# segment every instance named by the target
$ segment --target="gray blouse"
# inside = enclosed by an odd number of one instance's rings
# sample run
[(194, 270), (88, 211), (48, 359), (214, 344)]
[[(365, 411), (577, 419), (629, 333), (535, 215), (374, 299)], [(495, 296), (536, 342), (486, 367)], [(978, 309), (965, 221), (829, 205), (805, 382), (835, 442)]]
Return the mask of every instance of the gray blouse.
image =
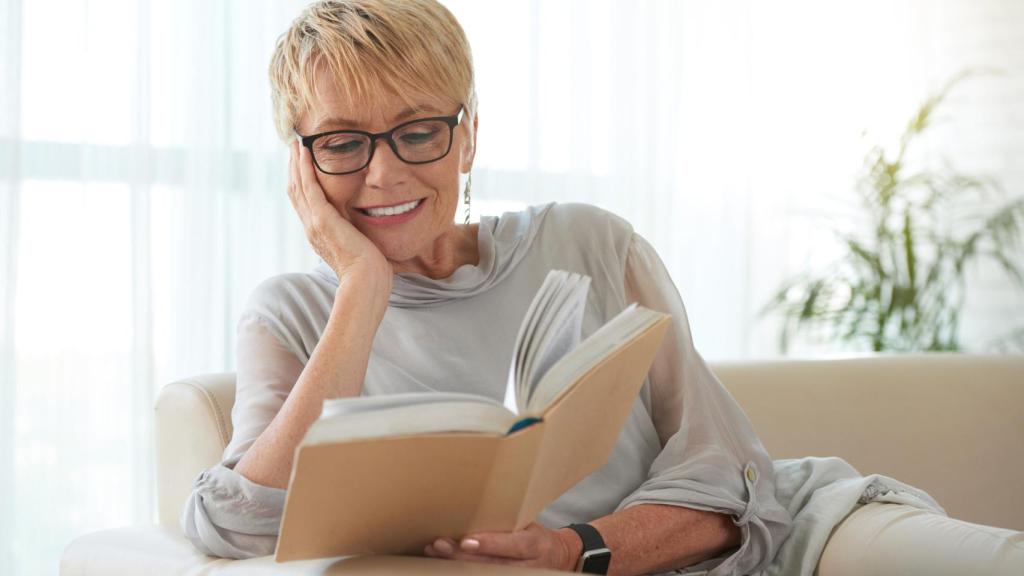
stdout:
[[(548, 505), (536, 521), (551, 528), (589, 521), (636, 504), (657, 503), (730, 514), (743, 533), (740, 546), (694, 567), (715, 574), (746, 574), (764, 570), (792, 529), (792, 514), (776, 500), (773, 463), (744, 413), (694, 348), (684, 304), (655, 250), (621, 218), (590, 205), (550, 203), (503, 215), (482, 217), (478, 231), (479, 263), (460, 266), (450, 277), (436, 280), (417, 274), (396, 274), (388, 308), (374, 338), (362, 394), (368, 395), (416, 391), (472, 392), (502, 401), (514, 340), (525, 311), (550, 269), (565, 269), (592, 277), (583, 324), (584, 338), (632, 302), (670, 314), (674, 319), (607, 464)], [(339, 279), (322, 260), (311, 273), (282, 274), (264, 281), (254, 290), (238, 323), (238, 359), (236, 399), (232, 412), (234, 433), (221, 462), (199, 474), (180, 518), (185, 534), (201, 552), (222, 557), (244, 558), (274, 553), (286, 490), (257, 485), (232, 469), (279, 410), (317, 344), (327, 322)]]

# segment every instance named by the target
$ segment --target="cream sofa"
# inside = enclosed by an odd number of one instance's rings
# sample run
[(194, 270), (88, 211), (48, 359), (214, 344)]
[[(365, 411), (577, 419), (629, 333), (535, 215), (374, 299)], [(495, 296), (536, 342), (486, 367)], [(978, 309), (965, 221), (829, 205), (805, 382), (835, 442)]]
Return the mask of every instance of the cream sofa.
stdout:
[[(882, 473), (928, 491), (955, 519), (1007, 529), (1024, 529), (1024, 356), (985, 356), (941, 354), (880, 356), (804, 361), (793, 360), (715, 364), (714, 371), (746, 411), (774, 459), (812, 456), (842, 456), (863, 474)], [(234, 373), (201, 375), (165, 385), (156, 403), (156, 451), (159, 504), (159, 525), (121, 528), (81, 536), (67, 546), (61, 560), (62, 576), (135, 574), (160, 575), (459, 573), (541, 574), (547, 571), (501, 570), (428, 559), (389, 559), (390, 565), (322, 560), (275, 564), (270, 556), (239, 561), (214, 558), (197, 553), (179, 532), (178, 518), (194, 477), (218, 461), (232, 434), (231, 409), (234, 399)], [(859, 508), (834, 530), (819, 562), (819, 576), (870, 573), (871, 554), (901, 554), (900, 550), (869, 550), (864, 527), (878, 521), (880, 511), (895, 504), (870, 504)], [(858, 514), (866, 517), (855, 529), (851, 522)], [(1024, 532), (1012, 537), (1024, 549)], [(1003, 537), (1014, 533), (992, 529)]]

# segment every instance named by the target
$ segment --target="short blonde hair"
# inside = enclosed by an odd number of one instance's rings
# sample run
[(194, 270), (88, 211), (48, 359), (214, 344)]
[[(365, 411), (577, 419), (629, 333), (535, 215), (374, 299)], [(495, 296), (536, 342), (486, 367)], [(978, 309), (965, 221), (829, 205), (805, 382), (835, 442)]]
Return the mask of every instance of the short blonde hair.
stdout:
[(473, 119), (476, 109), (476, 98), (471, 50), (463, 30), (453, 15), (436, 0), (322, 0), (309, 5), (278, 39), (269, 68), (275, 126), (282, 140), (294, 139), (296, 125), (300, 116), (310, 110), (315, 99), (318, 68), (325, 67), (338, 79), (338, 89), (352, 102), (374, 103), (385, 91), (397, 94), (412, 108), (417, 95), (440, 96), (465, 105), (468, 119)]

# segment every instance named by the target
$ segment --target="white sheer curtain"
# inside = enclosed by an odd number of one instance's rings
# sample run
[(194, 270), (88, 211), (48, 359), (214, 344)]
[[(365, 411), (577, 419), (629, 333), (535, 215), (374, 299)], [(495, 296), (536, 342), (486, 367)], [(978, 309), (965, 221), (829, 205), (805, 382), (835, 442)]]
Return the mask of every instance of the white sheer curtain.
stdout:
[[(975, 79), (954, 92), (923, 148), (925, 162), (949, 161), (962, 170), (990, 174), (1014, 194), (1024, 193), (1024, 173), (1017, 158), (1024, 157), (1024, 123), (1018, 103), (1024, 101), (1024, 3), (1007, 0), (920, 0), (841, 2), (728, 0), (719, 2), (582, 0), (514, 2), (515, 9), (495, 9), (495, 4), (467, 0), (449, 3), (467, 27), (478, 65), (481, 98), (479, 196), (530, 203), (554, 199), (596, 203), (626, 217), (659, 250), (686, 301), (698, 347), (711, 359), (775, 356), (778, 325), (772, 319), (757, 321), (756, 314), (782, 280), (800, 269), (829, 262), (836, 255), (827, 226), (854, 207), (853, 182), (871, 142), (893, 144), (919, 103), (955, 74), (968, 67), (1000, 69), (1003, 74)], [(1024, 322), (1024, 299), (991, 267), (976, 272), (963, 328), (965, 343), (978, 348)], [(804, 345), (804, 353), (829, 351)]]
[[(62, 548), (76, 534), (154, 519), (151, 406), (161, 384), (190, 374), (234, 369), (234, 324), (245, 297), (261, 279), (280, 272), (306, 270), (316, 261), (284, 194), (286, 157), (272, 130), (265, 68), (274, 42), (304, 1), (0, 0), (0, 477), (0, 574), (53, 574)], [(891, 142), (922, 97), (964, 66), (1000, 67), (1005, 74), (968, 84), (952, 98), (947, 121), (928, 144), (928, 156), (996, 176), (1010, 191), (1024, 191), (1024, 115), (1024, 5), (1014, 0), (877, 0), (823, 4), (806, 0), (645, 1), (563, 0), (500, 2), (449, 0), (474, 45), (481, 102), (479, 152), (473, 178), (473, 217), (549, 200), (594, 202), (626, 217), (660, 252), (683, 293), (699, 348), (711, 360), (774, 355), (774, 326), (753, 316), (781, 278), (832, 256), (822, 221), (845, 214), (854, 174), (871, 138)], [(1024, 322), (1020, 297), (992, 270), (978, 270), (979, 290), (969, 305), (965, 328), (970, 343)]]
[(159, 385), (191, 373), (233, 369), (234, 321), (245, 296), (260, 279), (280, 271), (305, 269), (315, 262), (283, 192), (285, 160), (271, 126), (266, 68), (275, 39), (304, 2), (93, 0), (32, 1), (2, 0), (3, 51), (3, 233), (2, 240), (3, 348), (0, 477), (0, 574), (55, 574), (61, 549), (74, 536), (97, 528), (154, 521), (152, 407)]

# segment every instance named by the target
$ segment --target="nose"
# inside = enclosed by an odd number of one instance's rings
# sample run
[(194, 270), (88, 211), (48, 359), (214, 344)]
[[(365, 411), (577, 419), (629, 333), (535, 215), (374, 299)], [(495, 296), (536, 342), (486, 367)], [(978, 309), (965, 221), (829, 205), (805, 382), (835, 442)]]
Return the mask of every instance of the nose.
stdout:
[(403, 161), (399, 159), (387, 141), (381, 139), (374, 143), (376, 147), (370, 162), (366, 169), (365, 184), (371, 188), (392, 189), (404, 182), (407, 167)]

